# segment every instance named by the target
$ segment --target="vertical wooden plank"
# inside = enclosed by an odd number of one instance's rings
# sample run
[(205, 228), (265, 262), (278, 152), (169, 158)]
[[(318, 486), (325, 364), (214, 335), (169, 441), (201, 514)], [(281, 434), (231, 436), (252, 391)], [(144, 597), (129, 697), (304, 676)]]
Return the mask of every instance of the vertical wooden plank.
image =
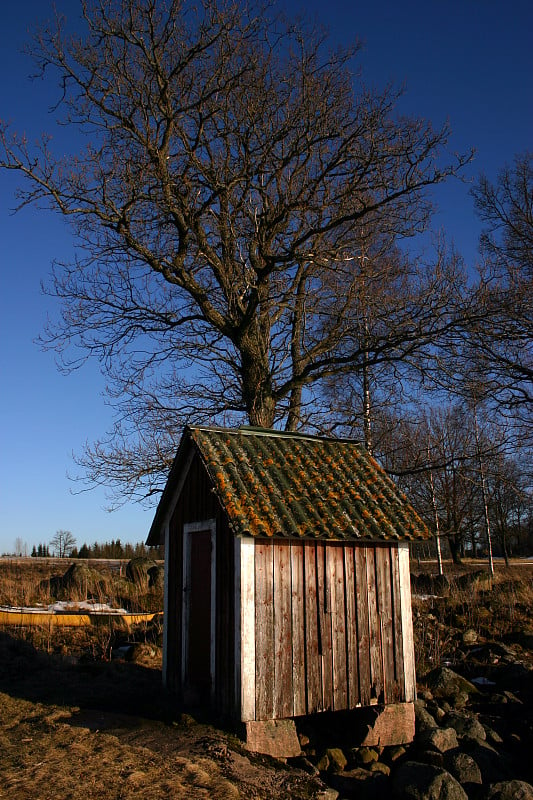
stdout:
[(389, 704), (398, 700), (397, 693), (395, 689), (394, 662), (394, 650), (392, 614), (391, 579), (390, 550), (388, 546), (379, 546), (375, 550), (378, 610), (381, 629), (381, 638), (384, 702)]
[(319, 624), (319, 648), (321, 657), (322, 693), (323, 710), (333, 710), (333, 675), (332, 652), (331, 607), (331, 588), (328, 576), (326, 561), (326, 546), (321, 542), (317, 542), (316, 548), (317, 564), (317, 600)]
[(367, 552), (366, 564), (367, 568), (368, 607), (369, 621), (370, 647), (371, 685), (371, 697), (376, 700), (382, 700), (381, 696), (383, 691), (383, 671), (381, 649), (381, 635), (377, 604), (375, 560), (375, 547), (368, 547)]
[(274, 718), (284, 718), (293, 716), (292, 644), (291, 584), (290, 553), (290, 546), (288, 542), (277, 541), (273, 546), (274, 550)]
[(322, 710), (321, 669), (319, 659), (317, 592), (316, 559), (316, 542), (306, 541), (303, 545), (304, 564), (305, 634), (307, 709), (308, 715)]
[(355, 708), (360, 701), (359, 694), (358, 654), (357, 637), (357, 618), (354, 559), (354, 546), (345, 546), (344, 553), (345, 593), (346, 623), (347, 672), (348, 694), (348, 708)]
[(274, 611), (273, 588), (273, 562), (274, 546), (272, 542), (266, 541), (256, 541), (256, 570), (255, 574), (256, 582), (255, 652), (256, 658), (256, 720), (273, 719), (274, 713)]
[(305, 668), (305, 627), (304, 604), (304, 552), (302, 543), (293, 542), (290, 546), (291, 580), (292, 635), (293, 706), (293, 716), (306, 715)]
[(412, 619), (411, 594), (409, 560), (409, 545), (405, 542), (398, 544), (399, 558), (400, 592), (403, 638), (403, 656), (405, 679), (405, 702), (413, 702), (416, 698), (416, 684), (414, 650), (414, 641)]
[(344, 592), (344, 568), (343, 545), (331, 544), (327, 546), (327, 559), (332, 601), (331, 615), (332, 619), (332, 652), (333, 674), (333, 696), (334, 710), (345, 710), (348, 706), (347, 679), (346, 648), (346, 616)]
[(393, 611), (394, 643), (395, 669), (395, 683), (397, 687), (398, 697), (399, 701), (405, 702), (405, 677), (403, 655), (403, 637), (401, 605), (400, 582), (399, 553), (398, 546), (391, 546), (391, 573), (392, 591)]
[(240, 545), (241, 604), (240, 608), (241, 650), (241, 720), (247, 721), (256, 720), (255, 693), (256, 671), (255, 654), (255, 541), (250, 538), (242, 538)]
[(370, 705), (371, 687), (370, 648), (367, 581), (366, 560), (368, 548), (358, 544), (355, 548), (355, 568), (356, 590), (357, 624), (360, 701), (363, 706)]

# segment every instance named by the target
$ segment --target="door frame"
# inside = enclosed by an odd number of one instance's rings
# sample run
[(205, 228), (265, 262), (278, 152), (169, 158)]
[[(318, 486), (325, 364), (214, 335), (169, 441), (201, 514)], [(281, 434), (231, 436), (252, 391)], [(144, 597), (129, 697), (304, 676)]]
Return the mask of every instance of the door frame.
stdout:
[(216, 519), (210, 519), (198, 522), (188, 523), (183, 524), (183, 564), (182, 587), (182, 661), (181, 678), (182, 686), (186, 691), (188, 680), (189, 630), (190, 608), (191, 550), (191, 537), (200, 532), (209, 532), (211, 545), (210, 580), (210, 587), (211, 591), (210, 602), (210, 692), (213, 701), (215, 692), (216, 637)]

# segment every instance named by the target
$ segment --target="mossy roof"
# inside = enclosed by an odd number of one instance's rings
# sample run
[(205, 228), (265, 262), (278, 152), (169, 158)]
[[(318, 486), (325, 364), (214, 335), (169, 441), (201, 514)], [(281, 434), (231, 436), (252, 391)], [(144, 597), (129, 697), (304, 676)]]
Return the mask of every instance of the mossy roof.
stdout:
[(362, 445), (353, 441), (317, 437), (252, 428), (228, 429), (209, 427), (191, 427), (186, 430), (153, 523), (148, 542), (152, 544), (160, 540), (162, 533), (158, 528), (164, 516), (183, 461), (183, 451), (192, 446), (196, 448), (208, 474), (219, 501), (227, 516), (231, 528), (236, 535), (259, 537), (285, 537), (303, 539), (397, 541), (429, 538), (430, 534), (424, 523), (378, 462), (368, 454)]

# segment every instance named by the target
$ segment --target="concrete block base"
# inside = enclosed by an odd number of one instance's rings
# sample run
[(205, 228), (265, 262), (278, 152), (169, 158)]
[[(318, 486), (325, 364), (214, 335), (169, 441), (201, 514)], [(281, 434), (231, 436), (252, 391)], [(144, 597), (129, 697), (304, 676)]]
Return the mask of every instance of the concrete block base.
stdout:
[(268, 755), (278, 758), (287, 758), (301, 755), (301, 749), (294, 720), (290, 719), (255, 721), (245, 722), (245, 745), (251, 751)]
[(414, 703), (400, 703), (386, 706), (376, 711), (377, 716), (374, 721), (369, 724), (368, 731), (361, 744), (366, 747), (400, 745), (407, 744), (413, 741), (415, 730)]

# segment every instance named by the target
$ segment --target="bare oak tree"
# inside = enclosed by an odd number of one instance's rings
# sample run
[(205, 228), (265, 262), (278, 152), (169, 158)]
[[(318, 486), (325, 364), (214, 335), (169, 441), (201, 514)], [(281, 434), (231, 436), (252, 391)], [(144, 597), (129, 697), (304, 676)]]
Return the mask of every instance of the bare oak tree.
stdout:
[(62, 558), (69, 556), (76, 543), (76, 539), (70, 531), (64, 530), (57, 530), (50, 542), (50, 546), (57, 557)]
[[(72, 222), (78, 247), (76, 263), (56, 265), (50, 291), (63, 301), (63, 316), (46, 340), (63, 354), (67, 367), (77, 363), (70, 346), (77, 346), (80, 359), (95, 354), (108, 376), (110, 397), (117, 410), (116, 424), (108, 439), (95, 443), (82, 460), (93, 483), (118, 483), (127, 494), (148, 494), (160, 486), (184, 421), (228, 420), (245, 416), (253, 425), (299, 427), (306, 404), (320, 381), (368, 363), (373, 357), (350, 312), (362, 287), (355, 257), (361, 254), (361, 227), (392, 241), (424, 229), (431, 210), (425, 190), (457, 172), (469, 156), (446, 157), (447, 126), (435, 131), (428, 122), (395, 114), (396, 90), (370, 91), (352, 71), (358, 49), (331, 51), (324, 32), (286, 22), (268, 7), (203, 0), (196, 5), (178, 0), (98, 0), (82, 4), (87, 35), (67, 37), (60, 21), (37, 34), (32, 51), (41, 71), (58, 75), (63, 121), (86, 137), (86, 147), (73, 155), (57, 156), (47, 136), (36, 146), (2, 128), (3, 165), (25, 176), (19, 205), (46, 203)], [(410, 325), (406, 323), (390, 341), (381, 336), (374, 356), (382, 363), (412, 350), (422, 325)]]
[(532, 431), (533, 391), (533, 153), (526, 153), (515, 158), (513, 167), (506, 167), (501, 171), (495, 185), (482, 175), (473, 192), (476, 208), (486, 227), (481, 237), (480, 246), (485, 262), (478, 290), (478, 309), (475, 320), (467, 327), (467, 344), (466, 357), (483, 379), (486, 397), (492, 397), (512, 411)]

